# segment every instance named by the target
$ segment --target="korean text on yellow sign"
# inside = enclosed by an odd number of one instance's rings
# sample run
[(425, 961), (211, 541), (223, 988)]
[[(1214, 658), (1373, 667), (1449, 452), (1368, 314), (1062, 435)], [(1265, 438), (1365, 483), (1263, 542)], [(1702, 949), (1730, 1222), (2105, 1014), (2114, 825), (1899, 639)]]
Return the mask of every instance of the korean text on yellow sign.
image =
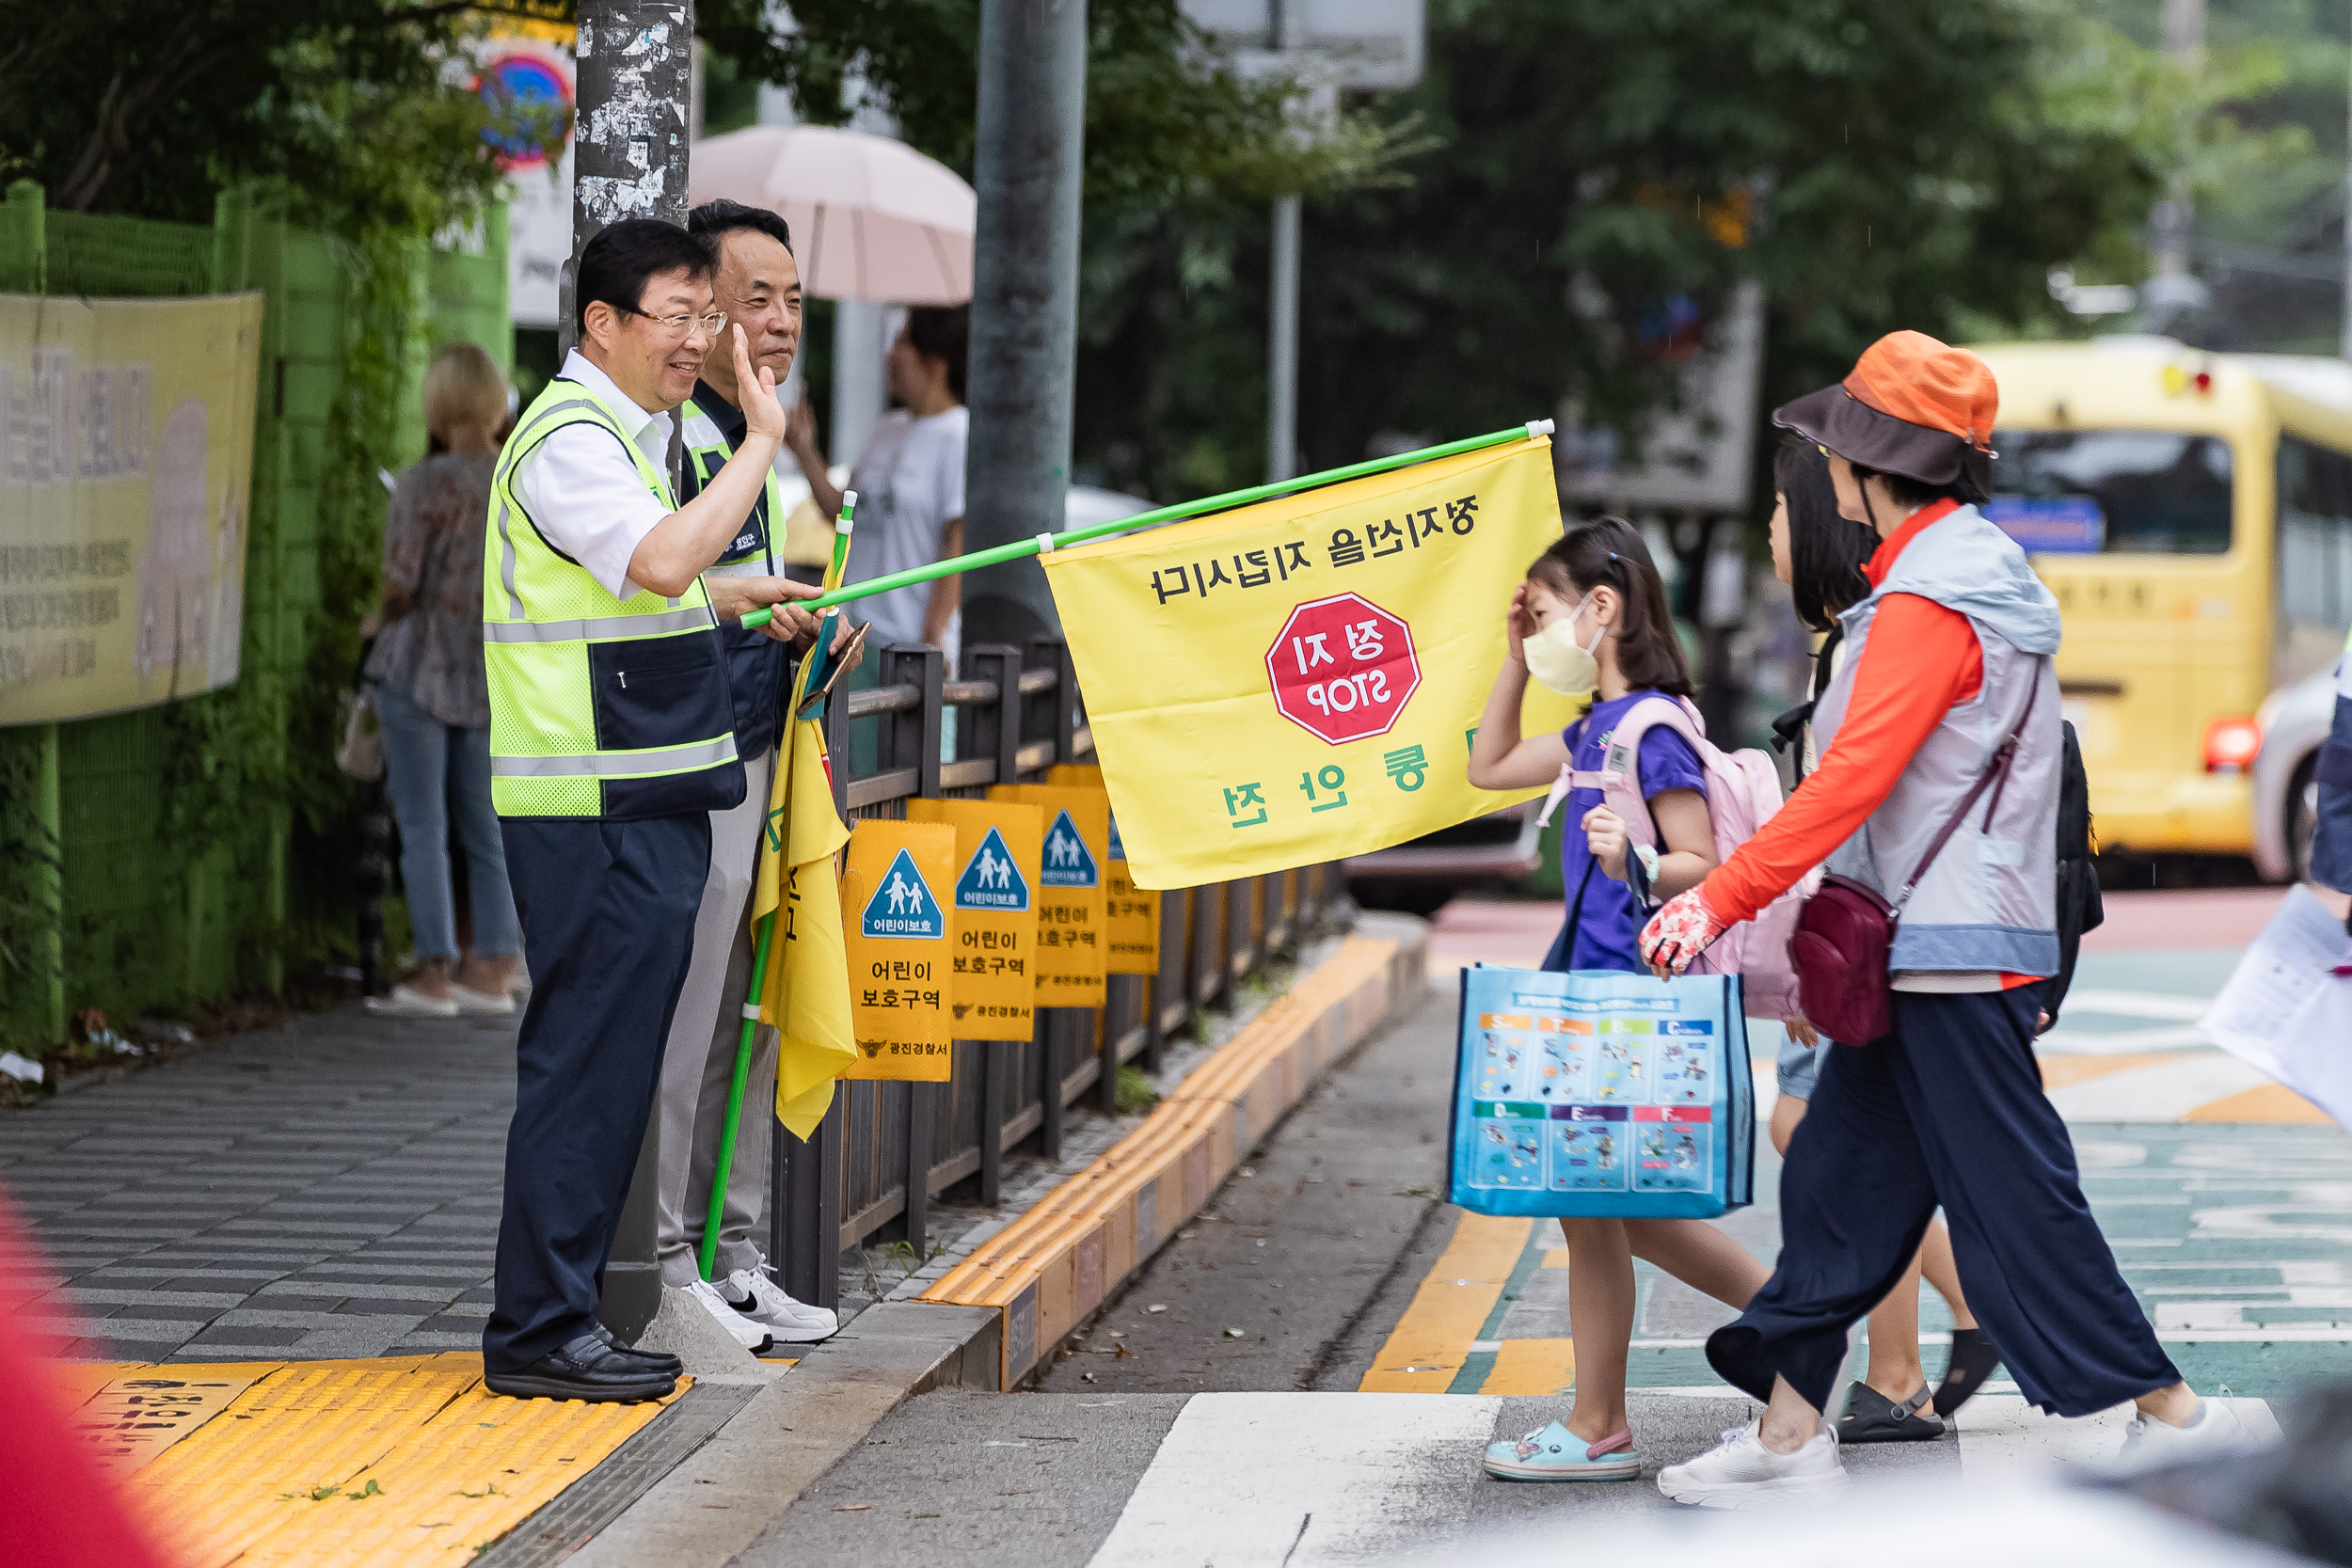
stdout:
[(179, 300), (87, 300), (69, 295), (0, 296), (0, 725), (69, 720), (163, 703), (231, 684), (239, 674), (262, 295), (256, 293)]
[(992, 786), (989, 799), (1019, 801), (1041, 807), (1044, 825), (1040, 882), (1036, 1006), (1053, 1007), (1101, 1007), (1104, 1003), (1106, 896), (1103, 868), (1107, 860), (1108, 799), (1098, 789), (1041, 785)]
[[(1159, 968), (1160, 894), (1138, 890), (1133, 882), (1115, 813), (1110, 815), (1107, 827), (1108, 860), (1104, 870), (1106, 968), (1108, 974), (1157, 974)], [(1104, 790), (1100, 767), (1064, 764), (1048, 768), (1047, 784)]]
[(949, 1005), (953, 922), (945, 895), (953, 883), (956, 829), (945, 824), (868, 820), (854, 825), (840, 885), (858, 1061), (841, 1075), (852, 1079), (947, 1080), (951, 1075), (953, 1033)]
[(952, 902), (954, 930), (949, 982), (954, 1038), (986, 1040), (1027, 1040), (1033, 1038), (1036, 983), (1034, 973), (1043, 820), (1041, 808), (1016, 802), (917, 800), (906, 803), (910, 821), (947, 824), (956, 833)]
[[(1042, 558), (1086, 697), (1089, 719), (1136, 885), (1148, 889), (1200, 884), (1369, 852), (1480, 816), (1538, 792), (1493, 793), (1470, 788), (1466, 774), (1470, 739), (1505, 652), (1506, 607), (1529, 562), (1562, 533), (1549, 441), (1535, 436)], [(1539, 690), (1524, 708), (1528, 733), (1563, 726), (1574, 717), (1570, 703)]]

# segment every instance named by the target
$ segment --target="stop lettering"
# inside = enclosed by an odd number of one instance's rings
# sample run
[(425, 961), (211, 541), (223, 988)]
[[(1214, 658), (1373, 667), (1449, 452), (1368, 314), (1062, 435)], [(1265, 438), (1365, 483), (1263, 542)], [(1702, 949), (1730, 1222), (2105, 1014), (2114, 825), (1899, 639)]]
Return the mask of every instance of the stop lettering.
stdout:
[(1287, 718), (1327, 743), (1338, 745), (1385, 734), (1394, 725), (1422, 680), (1406, 622), (1351, 592), (1295, 606), (1269, 650), (1265, 659), (1277, 708)]

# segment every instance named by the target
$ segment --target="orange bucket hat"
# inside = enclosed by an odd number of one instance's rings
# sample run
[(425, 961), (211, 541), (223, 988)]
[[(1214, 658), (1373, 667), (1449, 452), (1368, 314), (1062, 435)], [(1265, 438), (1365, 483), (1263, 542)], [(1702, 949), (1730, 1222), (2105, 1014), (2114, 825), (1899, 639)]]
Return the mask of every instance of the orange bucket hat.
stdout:
[(1998, 388), (1991, 370), (1980, 357), (1915, 330), (1887, 334), (1868, 347), (1842, 383), (1802, 397), (1774, 411), (1773, 421), (1863, 468), (1906, 476), (1926, 484), (1952, 487), (1967, 500), (1981, 501), (1990, 495), (1993, 432), (1998, 410)]

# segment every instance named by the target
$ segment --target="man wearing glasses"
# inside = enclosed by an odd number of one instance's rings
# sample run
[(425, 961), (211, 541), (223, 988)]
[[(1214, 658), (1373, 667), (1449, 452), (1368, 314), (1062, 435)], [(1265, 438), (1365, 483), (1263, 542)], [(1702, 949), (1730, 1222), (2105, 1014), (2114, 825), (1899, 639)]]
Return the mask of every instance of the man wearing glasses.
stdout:
[[(734, 808), (746, 795), (719, 622), (775, 604), (770, 637), (806, 641), (815, 618), (782, 603), (817, 591), (763, 575), (701, 578), (744, 528), (786, 426), (770, 372), (752, 373), (740, 330), (728, 337), (712, 291), (716, 251), (709, 239), (655, 220), (630, 219), (608, 227), (581, 251), (575, 290), (579, 346), (516, 424), (494, 473), (485, 560), (485, 648), (490, 697), (492, 784), (533, 989), (519, 1028), (517, 1102), (509, 1135), (493, 1308), (483, 1337), (486, 1385), (502, 1395), (630, 1402), (668, 1395), (681, 1368), (676, 1358), (619, 1345), (597, 1320), (602, 1275), (655, 1099), (665, 1037), (685, 978), (710, 853), (710, 813)], [(714, 345), (732, 356), (746, 424), (739, 456), (680, 506), (668, 470), (674, 411), (691, 393)]]

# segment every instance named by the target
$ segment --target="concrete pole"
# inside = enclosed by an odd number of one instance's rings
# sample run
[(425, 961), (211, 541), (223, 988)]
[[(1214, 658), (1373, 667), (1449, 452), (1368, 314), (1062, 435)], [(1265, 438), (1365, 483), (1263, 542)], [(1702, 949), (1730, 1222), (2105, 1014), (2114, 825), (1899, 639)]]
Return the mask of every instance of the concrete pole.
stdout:
[(2347, 82), (2347, 158), (2345, 173), (2345, 215), (2343, 239), (2344, 257), (2344, 306), (2340, 342), (2340, 355), (2352, 361), (2352, 82)]
[(1266, 479), (1269, 483), (1286, 480), (1297, 474), (1296, 436), (1300, 250), (1300, 198), (1295, 195), (1276, 198), (1272, 204), (1268, 364), (1268, 436)]
[[(2173, 175), (2168, 195), (2153, 212), (2152, 242), (2158, 277), (2182, 277), (2189, 274), (2189, 240), (2193, 215), (2193, 198), (2187, 164), (2192, 148), (2185, 143), (2177, 150), (2182, 166)], [(2201, 68), (2206, 0), (2165, 0), (2163, 14), (2163, 41), (2166, 52), (2195, 75)]]
[[(884, 301), (835, 300), (833, 314), (833, 376), (831, 430), (826, 433), (827, 450), (834, 463), (854, 467), (889, 405), (884, 362), (892, 334), (895, 307)], [(894, 114), (866, 99), (867, 86), (861, 71), (853, 68), (844, 75), (843, 106), (850, 111), (850, 129), (898, 139), (898, 126)]]
[[(628, 218), (649, 217), (683, 225), (687, 211), (694, 16), (691, 0), (580, 0), (578, 9), (573, 260), (565, 267), (562, 282), (560, 341), (567, 352), (576, 339), (573, 284), (577, 258), (589, 240), (610, 224)], [(660, 1117), (650, 1117), (604, 1278), (600, 1317), (616, 1337), (632, 1343), (652, 1321), (660, 1307), (661, 1278), (656, 1256)], [(673, 467), (679, 453), (673, 431)]]
[[(978, 203), (971, 330), (966, 548), (973, 551), (1063, 528), (1072, 447), (1087, 32), (1085, 0), (982, 0), (976, 171)], [(963, 643), (1025, 645), (1029, 639), (1059, 632), (1041, 567), (1032, 559), (973, 572), (963, 579)]]

